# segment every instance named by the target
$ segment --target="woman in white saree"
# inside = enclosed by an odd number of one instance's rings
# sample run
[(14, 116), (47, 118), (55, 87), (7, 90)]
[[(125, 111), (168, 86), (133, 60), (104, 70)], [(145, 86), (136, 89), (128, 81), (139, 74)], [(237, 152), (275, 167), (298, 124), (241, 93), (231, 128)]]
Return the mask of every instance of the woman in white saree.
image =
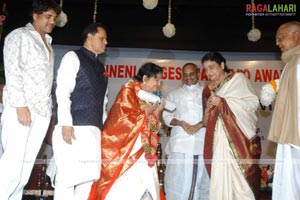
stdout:
[(258, 197), (260, 186), (260, 169), (257, 162), (260, 156), (260, 141), (258, 135), (256, 135), (256, 126), (257, 118), (256, 113), (259, 103), (258, 97), (255, 94), (249, 82), (243, 73), (230, 73), (227, 67), (225, 58), (219, 52), (211, 52), (202, 57), (202, 63), (208, 77), (211, 82), (205, 88), (203, 94), (203, 100), (205, 111), (204, 120), (207, 125), (204, 152), (204, 157), (207, 169), (210, 175), (210, 199), (217, 200), (253, 200)]

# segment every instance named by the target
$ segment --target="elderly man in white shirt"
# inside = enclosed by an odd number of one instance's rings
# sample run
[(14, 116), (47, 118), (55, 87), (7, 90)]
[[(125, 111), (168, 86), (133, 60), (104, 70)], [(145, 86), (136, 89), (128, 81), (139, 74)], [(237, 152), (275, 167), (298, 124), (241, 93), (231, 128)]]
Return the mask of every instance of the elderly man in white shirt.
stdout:
[(55, 25), (56, 19), (61, 10), (60, 6), (53, 0), (38, 0), (33, 3), (31, 24), (30, 22), (24, 27), (19, 28), (13, 31), (5, 38), (4, 49), (4, 63), (6, 82), (3, 93), (3, 98), (4, 110), (1, 118), (2, 122), (2, 140), (4, 152), (0, 160), (0, 200), (21, 200), (24, 187), (27, 183), (31, 173), (36, 158), (48, 128), (51, 116), (51, 91), (53, 79), (54, 53), (51, 47), (52, 38), (47, 34), (51, 33)]
[(188, 200), (199, 199), (208, 199), (209, 189), (209, 178), (203, 160), (203, 151), (205, 132), (205, 128), (202, 122), (203, 109), (202, 104), (202, 95), (203, 87), (198, 84), (198, 67), (193, 63), (186, 63), (182, 68), (183, 82), (184, 82), (183, 86), (169, 93), (167, 99), (176, 104), (176, 110), (173, 112), (163, 111), (163, 118), (166, 124), (171, 127), (171, 135), (165, 150), (168, 155), (167, 165), (165, 175), (165, 186), (166, 198), (169, 200), (190, 199)]

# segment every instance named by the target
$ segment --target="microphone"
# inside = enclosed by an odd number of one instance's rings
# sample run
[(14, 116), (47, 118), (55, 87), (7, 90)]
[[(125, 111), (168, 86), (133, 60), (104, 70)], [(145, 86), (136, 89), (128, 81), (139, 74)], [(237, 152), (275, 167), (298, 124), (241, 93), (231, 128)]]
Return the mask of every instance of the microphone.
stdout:
[[(143, 100), (147, 101), (151, 103), (154, 103), (158, 101), (160, 104), (161, 102), (161, 97), (158, 96), (152, 93), (148, 92), (144, 90), (139, 90), (138, 95), (139, 98)], [(173, 112), (176, 108), (175, 104), (171, 102), (166, 99), (165, 98), (166, 103), (164, 108), (169, 111)]]

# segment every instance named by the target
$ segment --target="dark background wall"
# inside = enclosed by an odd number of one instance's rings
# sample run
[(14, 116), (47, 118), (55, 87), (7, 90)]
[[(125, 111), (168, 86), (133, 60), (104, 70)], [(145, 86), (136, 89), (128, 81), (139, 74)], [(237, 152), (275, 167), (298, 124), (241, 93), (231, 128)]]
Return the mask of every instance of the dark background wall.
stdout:
[[(116, 47), (141, 48), (206, 51), (211, 50), (237, 52), (278, 52), (279, 50), (275, 44), (275, 33), (277, 28), (281, 23), (292, 20), (300, 20), (299, 14), (300, 0), (256, 0), (257, 4), (296, 4), (297, 10), (294, 16), (264, 16), (255, 18), (256, 26), (262, 33), (261, 39), (256, 42), (250, 42), (247, 38), (247, 34), (251, 29), (252, 25), (250, 16), (246, 16), (246, 5), (252, 2), (248, 0), (172, 0), (172, 22), (176, 28), (176, 35), (171, 38), (165, 37), (162, 32), (162, 28), (167, 22), (168, 4), (168, 0), (159, 0), (158, 6), (152, 10), (148, 10), (143, 7), (142, 0), (99, 0), (97, 12), (97, 20), (106, 24), (109, 28), (109, 47)], [(74, 45), (81, 45), (81, 39), (80, 34), (85, 25), (93, 21), (94, 0), (63, 0), (63, 10), (67, 15), (69, 20), (66, 26), (62, 28), (55, 28), (52, 34), (53, 38), (53, 44)], [(13, 29), (17, 27), (25, 25), (28, 20), (28, 12), (31, 6), (31, 0), (6, 0), (7, 6), (7, 20), (5, 24), (4, 35)]]

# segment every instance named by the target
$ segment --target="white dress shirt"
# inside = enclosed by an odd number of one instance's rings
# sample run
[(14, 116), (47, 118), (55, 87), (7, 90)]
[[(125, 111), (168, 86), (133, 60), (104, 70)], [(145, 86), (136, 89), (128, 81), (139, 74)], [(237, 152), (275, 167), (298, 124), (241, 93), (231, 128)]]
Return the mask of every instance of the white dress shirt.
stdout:
[(167, 154), (174, 152), (183, 153), (191, 155), (202, 155), (203, 153), (204, 140), (205, 132), (206, 128), (201, 128), (198, 132), (193, 135), (187, 134), (181, 126), (172, 126), (170, 123), (174, 118), (185, 121), (191, 125), (197, 124), (198, 122), (202, 121), (203, 110), (202, 101), (202, 95), (203, 87), (197, 84), (191, 86), (185, 85), (173, 91), (168, 94), (167, 99), (174, 103), (176, 106), (176, 110), (173, 112), (163, 111), (163, 118), (165, 122), (168, 126), (172, 127), (171, 136), (165, 150)]
[(6, 77), (6, 84), (3, 93), (3, 100), (4, 106), (17, 107), (23, 107), (28, 106), (33, 111), (42, 116), (46, 116), (51, 106), (51, 92), (53, 79), (54, 57), (53, 50), (51, 46), (52, 38), (46, 34), (47, 47), (44, 43), (41, 36), (34, 28), (30, 22), (25, 27), (19, 28), (13, 31), (5, 38), (4, 49), (4, 62)]

